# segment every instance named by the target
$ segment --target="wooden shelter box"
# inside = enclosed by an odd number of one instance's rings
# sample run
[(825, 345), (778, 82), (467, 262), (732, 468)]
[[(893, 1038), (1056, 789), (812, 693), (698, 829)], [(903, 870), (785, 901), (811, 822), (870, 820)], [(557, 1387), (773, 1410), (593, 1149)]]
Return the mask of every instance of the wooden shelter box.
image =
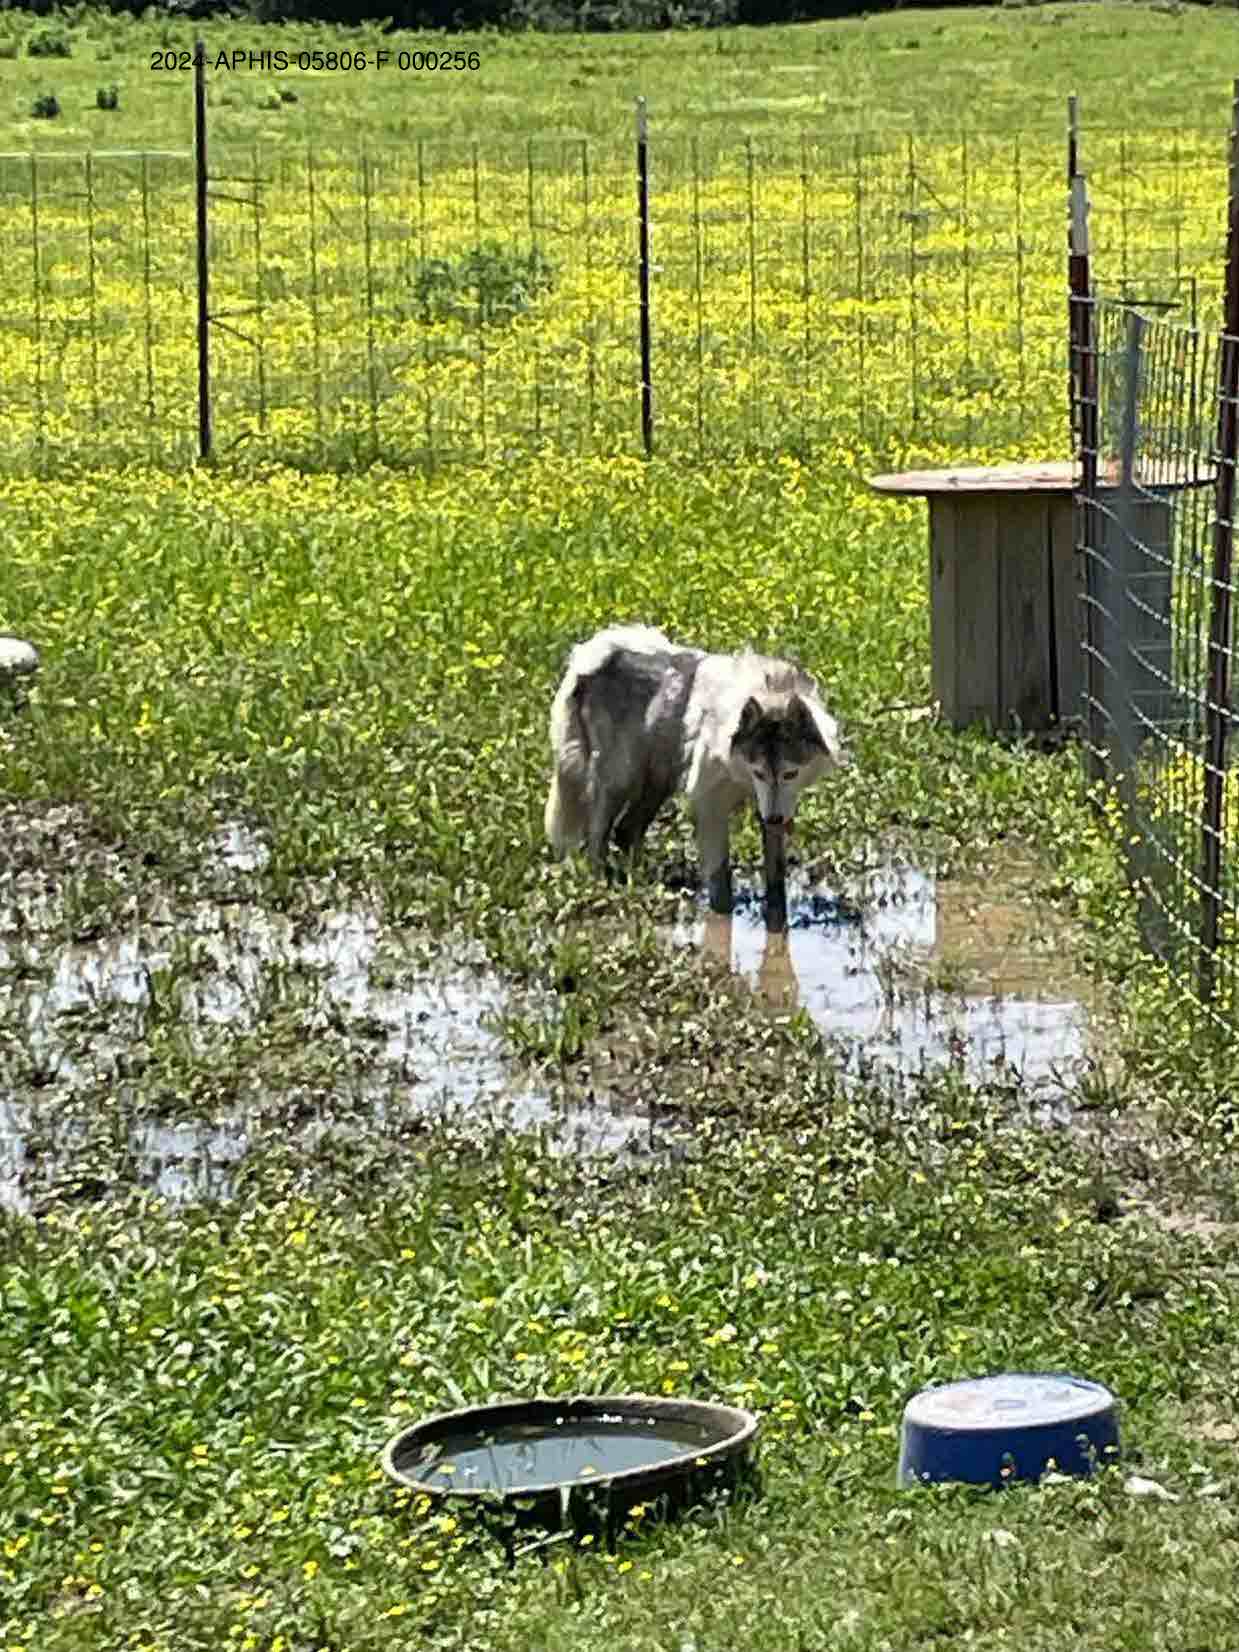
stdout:
[[(1046, 729), (1082, 713), (1085, 673), (1082, 557), (1076, 548), (1074, 467), (1071, 462), (885, 474), (869, 480), (876, 492), (928, 498), (933, 695), (945, 720), (958, 729), (981, 721), (998, 728)], [(1124, 574), (1129, 590), (1139, 586), (1138, 601), (1128, 603), (1123, 618), (1130, 655), (1143, 663), (1142, 680), (1137, 686), (1143, 715), (1154, 721), (1170, 713), (1164, 690), (1169, 679), (1172, 515), (1167, 488), (1142, 495), (1125, 520), (1142, 545), (1139, 570)], [(1103, 656), (1110, 657), (1111, 616), (1118, 611), (1109, 594), (1120, 595), (1116, 557), (1094, 557), (1088, 578), (1096, 616), (1094, 643)], [(1115, 540), (1108, 513), (1101, 512), (1102, 538)]]

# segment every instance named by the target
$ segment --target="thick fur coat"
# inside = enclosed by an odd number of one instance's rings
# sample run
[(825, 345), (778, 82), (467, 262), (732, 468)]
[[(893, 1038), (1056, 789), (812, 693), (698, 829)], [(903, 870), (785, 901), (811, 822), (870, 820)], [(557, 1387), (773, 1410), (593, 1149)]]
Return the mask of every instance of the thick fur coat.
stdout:
[(574, 648), (551, 709), (552, 777), (545, 812), (545, 829), (553, 849), (561, 855), (584, 843), (596, 865), (603, 864), (611, 841), (624, 853), (637, 852), (653, 819), (672, 794), (683, 793), (693, 816), (702, 871), (715, 911), (731, 906), (730, 821), (735, 811), (751, 798), (766, 829), (789, 827), (802, 791), (847, 759), (835, 719), (829, 714), (815, 680), (791, 662), (752, 653), (719, 654), (676, 643), (650, 626), (609, 627)]

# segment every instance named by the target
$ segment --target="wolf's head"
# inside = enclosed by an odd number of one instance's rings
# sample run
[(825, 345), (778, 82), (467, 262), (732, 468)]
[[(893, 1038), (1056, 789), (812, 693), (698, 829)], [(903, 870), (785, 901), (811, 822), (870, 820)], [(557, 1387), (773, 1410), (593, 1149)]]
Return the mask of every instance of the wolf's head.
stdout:
[(849, 760), (842, 744), (837, 723), (817, 700), (793, 691), (788, 694), (750, 697), (744, 704), (731, 743), (731, 764), (744, 771), (752, 787), (760, 818), (765, 826), (787, 827), (793, 819), (801, 791), (818, 780), (829, 768), (846, 765)]

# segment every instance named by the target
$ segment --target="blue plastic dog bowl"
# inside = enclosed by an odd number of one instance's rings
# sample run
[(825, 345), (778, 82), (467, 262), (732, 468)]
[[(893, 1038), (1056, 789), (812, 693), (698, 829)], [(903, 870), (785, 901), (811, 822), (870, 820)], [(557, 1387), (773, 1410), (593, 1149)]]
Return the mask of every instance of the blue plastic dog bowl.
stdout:
[(1060, 1374), (1007, 1373), (951, 1383), (923, 1390), (907, 1403), (903, 1417), (898, 1482), (903, 1487), (925, 1482), (952, 1481), (1000, 1487), (1016, 1480), (1038, 1480), (1048, 1467), (1073, 1476), (1089, 1475), (1096, 1461), (1110, 1461), (1119, 1451), (1116, 1397), (1100, 1383)]

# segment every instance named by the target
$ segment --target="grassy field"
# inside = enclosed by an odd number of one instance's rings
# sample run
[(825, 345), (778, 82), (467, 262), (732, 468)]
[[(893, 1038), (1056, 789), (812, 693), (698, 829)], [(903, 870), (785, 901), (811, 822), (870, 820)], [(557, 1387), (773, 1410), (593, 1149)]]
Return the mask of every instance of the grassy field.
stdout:
[[(644, 94), (659, 128), (784, 131), (789, 122), (825, 121), (844, 131), (895, 128), (920, 134), (1043, 128), (1061, 134), (1068, 92), (1080, 94), (1086, 121), (1132, 131), (1198, 121), (1225, 133), (1234, 62), (1225, 10), (1129, 3), (1110, 5), (1017, 6), (952, 12), (915, 10), (795, 27), (618, 37), (453, 36), (450, 48), (479, 53), (479, 68), (443, 73), (401, 72), (397, 64), (353, 72), (218, 73), (221, 129), (228, 142), (306, 144), (357, 137), (357, 81), (362, 82), (367, 135), (377, 142), (404, 143), (421, 136), (470, 140), (631, 136), (632, 98)], [(20, 52), (6, 78), (0, 150), (188, 147), (193, 138), (187, 74), (150, 67), (159, 49), (188, 50), (200, 34), (213, 58), (219, 51), (433, 49), (445, 40), (288, 26), (255, 27), (233, 22), (148, 24), (71, 8), (72, 58), (32, 60)], [(30, 105), (44, 91), (55, 92), (63, 109), (58, 122), (31, 121)], [(40, 21), (10, 13), (5, 33), (14, 42), (45, 27)], [(98, 86), (118, 87), (119, 110), (96, 109)], [(282, 87), (296, 92), (296, 103), (276, 105)]]
[[(985, 1641), (1026, 1649), (1213, 1648), (1233, 1641), (1236, 1524), (1234, 1060), (1199, 1038), (1139, 946), (1122, 876), (1083, 796), (1076, 754), (898, 720), (884, 709), (930, 693), (922, 507), (877, 499), (858, 483), (859, 433), (823, 463), (798, 457), (795, 406), (779, 407), (762, 456), (641, 461), (607, 440), (415, 472), (290, 469), (263, 456), (178, 475), (118, 418), (113, 466), (89, 469), (90, 365), (54, 411), (73, 475), (12, 464), (0, 488), (0, 628), (35, 639), (45, 662), (27, 709), (0, 714), (0, 1196), (0, 1647), (35, 1652), (317, 1652), (385, 1646), (873, 1652)], [(547, 704), (569, 642), (614, 616), (639, 617), (722, 648), (747, 642), (797, 653), (820, 675), (857, 755), (856, 768), (805, 802), (796, 837), (823, 886), (838, 887), (891, 852), (984, 876), (1021, 844), (1074, 938), (1072, 964), (1108, 994), (1107, 1057), (1076, 1087), (1065, 1128), (1034, 1127), (1013, 1078), (970, 1088), (951, 1072), (849, 1085), (806, 1015), (771, 1010), (696, 950), (668, 948), (663, 930), (696, 910), (672, 871), (689, 850), (683, 822), (657, 829), (652, 876), (621, 890), (549, 861), (540, 842)], [(491, 79), (367, 94), (378, 135), (563, 132), (602, 136), (639, 75), (644, 90), (779, 125), (796, 65), (825, 64), (823, 95), (910, 129), (956, 120), (987, 86), (994, 120), (1054, 123), (1072, 85), (1097, 119), (1225, 121), (1225, 17), (1122, 6), (932, 14), (694, 39), (479, 41)], [(723, 1396), (762, 1413), (765, 1497), (596, 1554), (587, 1547), (513, 1569), (468, 1529), (394, 1494), (376, 1469), (383, 1440), (415, 1415), (502, 1394), (625, 1389)], [(892, 1487), (901, 1404), (926, 1381), (1019, 1367), (1072, 1369), (1107, 1382), (1122, 1396), (1129, 1463), (1088, 1483), (909, 1495)], [(183, 146), (186, 84), (143, 93), (159, 32), (81, 15), (71, 59), (3, 62), (12, 147), (29, 148), (28, 97), (54, 88), (66, 112), (38, 140)], [(545, 1119), (623, 1109), (655, 1145), (629, 1158), (584, 1158), (474, 1110), (436, 1122), (417, 1099), (493, 1070), (507, 1100), (536, 1095)], [(344, 150), (359, 135), (344, 85), (298, 79), (298, 103), (260, 111), (257, 79), (219, 109), (233, 137)], [(1026, 381), (1026, 430), (991, 446), (1033, 457), (1061, 430), (1062, 391), (1050, 371)], [(220, 1191), (163, 1173), (175, 1152), (224, 1163)], [(150, 335), (185, 372), (181, 292)], [(142, 304), (131, 263), (118, 273), (116, 339)], [(857, 392), (843, 373), (811, 403), (827, 426)], [(945, 385), (915, 440), (945, 457)], [(1131, 1467), (1174, 1492), (1174, 1504), (1123, 1491)], [(74, 280), (87, 268), (67, 215), (57, 229)], [(119, 112), (82, 110), (104, 78), (119, 85)], [(558, 351), (558, 311), (521, 322)], [(747, 824), (737, 846), (750, 879), (758, 846)], [(1194, 196), (1202, 224), (1216, 201), (1208, 173)], [(270, 348), (296, 354), (272, 310)], [(229, 48), (258, 35), (211, 28)], [(1078, 73), (1086, 42), (1100, 82)]]

